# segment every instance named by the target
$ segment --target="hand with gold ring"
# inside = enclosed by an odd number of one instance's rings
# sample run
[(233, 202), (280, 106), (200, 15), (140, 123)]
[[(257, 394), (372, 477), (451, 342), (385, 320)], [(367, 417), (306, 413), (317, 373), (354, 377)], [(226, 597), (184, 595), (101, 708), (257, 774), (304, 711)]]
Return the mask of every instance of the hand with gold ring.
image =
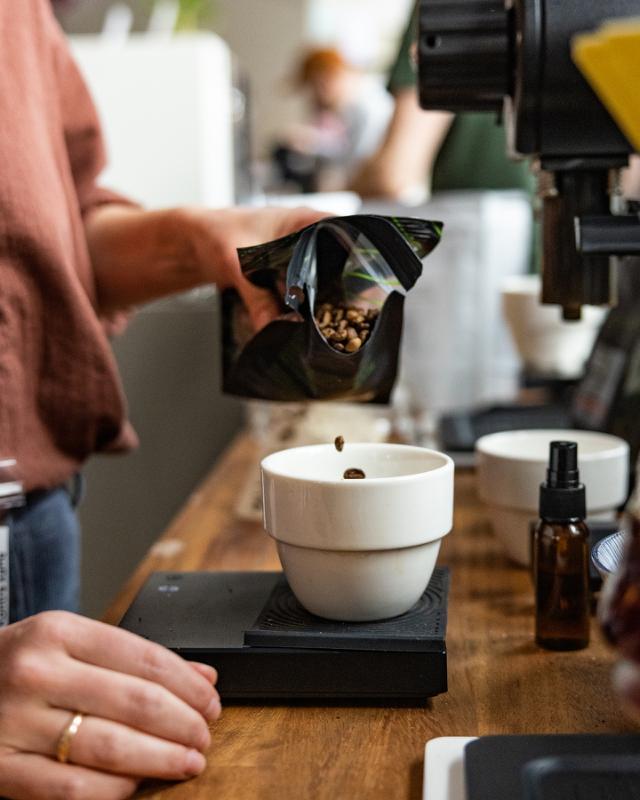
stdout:
[(62, 763), (67, 763), (69, 759), (69, 755), (72, 741), (78, 730), (84, 718), (84, 714), (78, 713), (73, 715), (71, 720), (62, 732), (58, 740), (56, 751), (57, 760)]
[(169, 651), (123, 630), (65, 612), (45, 612), (0, 630), (0, 796), (14, 800), (37, 800), (59, 796), (76, 800), (117, 800), (131, 796), (141, 778), (184, 779), (198, 775), (205, 767), (204, 753), (210, 744), (208, 725), (220, 715), (220, 701), (215, 686), (217, 675), (213, 667), (185, 661)]

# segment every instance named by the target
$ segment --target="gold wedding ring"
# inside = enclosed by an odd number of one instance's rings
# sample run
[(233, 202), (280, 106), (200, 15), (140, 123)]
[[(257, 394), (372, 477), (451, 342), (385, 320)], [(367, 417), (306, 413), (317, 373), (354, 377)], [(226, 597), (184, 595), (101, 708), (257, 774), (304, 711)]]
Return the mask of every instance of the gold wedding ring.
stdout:
[(73, 739), (77, 733), (84, 718), (83, 713), (75, 713), (70, 722), (63, 730), (57, 742), (56, 753), (57, 760), (62, 763), (66, 763), (69, 759), (70, 750)]

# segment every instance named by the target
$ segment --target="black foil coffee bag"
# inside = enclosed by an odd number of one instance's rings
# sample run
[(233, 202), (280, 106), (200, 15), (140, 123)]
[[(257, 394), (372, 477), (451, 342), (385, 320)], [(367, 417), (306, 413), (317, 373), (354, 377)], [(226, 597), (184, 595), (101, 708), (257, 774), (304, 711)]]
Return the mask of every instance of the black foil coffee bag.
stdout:
[[(319, 400), (341, 400), (387, 403), (396, 377), (402, 329), (404, 296), (413, 286), (422, 273), (422, 260), (438, 243), (443, 227), (441, 223), (409, 218), (386, 217), (374, 215), (356, 215), (324, 219), (296, 233), (268, 243), (238, 250), (243, 274), (254, 284), (272, 292), (281, 305), (281, 315), (254, 335), (246, 310), (234, 289), (222, 293), (223, 391), (243, 397), (282, 401)], [(327, 341), (317, 317), (321, 308), (328, 305), (355, 308), (375, 319), (367, 339), (356, 352), (339, 352)]]

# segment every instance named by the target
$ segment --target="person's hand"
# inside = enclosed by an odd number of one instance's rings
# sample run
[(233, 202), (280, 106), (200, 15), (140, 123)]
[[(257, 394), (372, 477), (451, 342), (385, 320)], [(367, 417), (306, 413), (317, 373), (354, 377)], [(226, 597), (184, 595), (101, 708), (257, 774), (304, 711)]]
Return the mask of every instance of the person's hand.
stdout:
[[(349, 189), (357, 193), (360, 197), (400, 201), (407, 188), (406, 183), (403, 179), (401, 166), (393, 154), (385, 151), (380, 152), (362, 162), (351, 179)], [(416, 179), (415, 171), (410, 177), (413, 183)], [(416, 176), (424, 184), (425, 176)]]
[(134, 307), (154, 299), (190, 289), (208, 283), (214, 283), (223, 289), (229, 287), (237, 289), (248, 308), (252, 324), (257, 331), (278, 314), (278, 305), (268, 292), (252, 285), (242, 276), (236, 248), (260, 244), (296, 231), (329, 215), (306, 208), (233, 208), (217, 210), (182, 208), (148, 211), (121, 205), (111, 204), (94, 208), (85, 219), (85, 231), (96, 287), (95, 307), (102, 319), (112, 318), (114, 313)]
[(256, 287), (242, 276), (236, 249), (267, 242), (301, 229), (330, 215), (307, 208), (296, 208), (292, 209), (268, 207), (264, 208), (234, 208), (211, 211), (198, 209), (186, 211), (193, 236), (196, 259), (205, 279), (216, 284), (221, 289), (232, 287), (238, 291), (248, 309), (253, 326), (258, 331), (279, 314), (278, 304), (268, 291)]
[(396, 95), (394, 113), (385, 138), (378, 150), (359, 170), (353, 179), (351, 188), (363, 197), (376, 197), (396, 200), (410, 204), (424, 202), (428, 196), (427, 187), (438, 154), (453, 121), (453, 117), (449, 112), (433, 111), (424, 111), (419, 107), (416, 87), (406, 87)]
[[(73, 800), (115, 800), (131, 796), (142, 777), (178, 780), (195, 776), (205, 768), (203, 752), (210, 744), (208, 725), (220, 715), (220, 699), (214, 687), (218, 674), (209, 666), (186, 662), (166, 649), (120, 629), (64, 612), (47, 612), (0, 629), (0, 796), (17, 800), (35, 800), (57, 797)], [(77, 712), (86, 715), (70, 742), (68, 764), (56, 760), (59, 738)]]

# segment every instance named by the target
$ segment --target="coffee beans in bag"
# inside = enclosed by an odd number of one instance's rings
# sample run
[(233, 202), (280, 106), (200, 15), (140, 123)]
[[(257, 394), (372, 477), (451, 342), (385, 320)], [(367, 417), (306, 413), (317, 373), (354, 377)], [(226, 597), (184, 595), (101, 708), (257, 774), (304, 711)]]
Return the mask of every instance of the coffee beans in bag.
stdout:
[(280, 304), (281, 315), (254, 335), (246, 310), (234, 289), (222, 294), (223, 390), (228, 393), (250, 398), (284, 401), (317, 400), (342, 400), (387, 403), (396, 377), (402, 329), (404, 297), (422, 273), (422, 259), (438, 244), (443, 224), (418, 219), (363, 215), (324, 219), (298, 232), (271, 242), (238, 251), (244, 276), (254, 284), (270, 291)]

